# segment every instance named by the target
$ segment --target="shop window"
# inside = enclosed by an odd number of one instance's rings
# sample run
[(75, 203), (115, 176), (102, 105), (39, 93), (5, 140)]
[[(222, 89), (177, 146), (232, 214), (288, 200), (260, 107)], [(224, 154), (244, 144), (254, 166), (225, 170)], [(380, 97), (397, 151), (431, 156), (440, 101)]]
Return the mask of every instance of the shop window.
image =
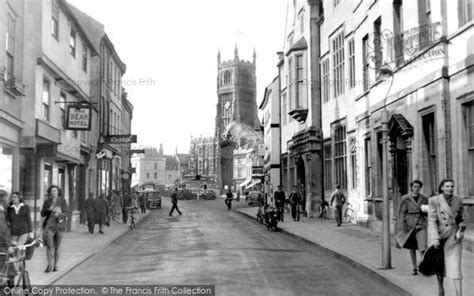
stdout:
[(3, 147), (0, 146), (0, 189), (5, 190), (11, 193), (13, 184), (12, 185), (13, 177), (13, 151), (11, 148)]
[(367, 137), (364, 141), (365, 162), (365, 185), (366, 193), (369, 197), (372, 193), (371, 186), (371, 182), (372, 158), (371, 153), (372, 149), (371, 144), (371, 139)]

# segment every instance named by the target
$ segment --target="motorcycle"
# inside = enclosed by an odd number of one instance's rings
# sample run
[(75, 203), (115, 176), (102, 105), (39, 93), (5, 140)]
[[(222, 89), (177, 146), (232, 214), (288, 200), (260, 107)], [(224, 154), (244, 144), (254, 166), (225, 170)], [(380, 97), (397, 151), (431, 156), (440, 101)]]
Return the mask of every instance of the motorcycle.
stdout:
[(277, 209), (273, 207), (270, 207), (264, 212), (263, 217), (263, 223), (267, 228), (269, 230), (273, 230), (276, 232), (278, 229), (277, 224), (278, 226), (278, 221), (279, 217)]

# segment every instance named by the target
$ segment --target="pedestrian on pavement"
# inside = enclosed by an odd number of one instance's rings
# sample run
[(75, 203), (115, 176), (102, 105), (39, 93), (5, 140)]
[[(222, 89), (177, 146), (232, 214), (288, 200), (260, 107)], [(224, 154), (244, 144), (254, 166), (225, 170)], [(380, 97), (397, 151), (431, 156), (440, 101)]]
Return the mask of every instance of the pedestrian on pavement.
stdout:
[(228, 209), (228, 211), (230, 211), (232, 206), (233, 197), (233, 193), (232, 193), (230, 188), (229, 188), (227, 193), (226, 194), (225, 204), (227, 205)]
[(66, 218), (69, 213), (68, 207), (66, 201), (63, 197), (60, 188), (56, 185), (52, 185), (47, 189), (48, 197), (44, 202), (41, 211), (41, 216), (44, 217), (43, 226), (43, 239), (47, 249), (46, 251), (48, 264), (45, 270), (46, 273), (53, 271), (58, 271), (59, 251), (64, 232), (66, 228)]
[(140, 193), (139, 194), (138, 199), (140, 207), (141, 213), (146, 213), (146, 194), (142, 192)]
[(122, 204), (122, 213), (123, 223), (126, 224), (127, 224), (128, 220), (128, 209), (131, 205), (131, 199), (130, 195), (125, 193), (124, 195), (123, 193)]
[(86, 213), (87, 219), (87, 223), (88, 229), (91, 234), (94, 233), (95, 223), (95, 218), (96, 220), (95, 213), (95, 202), (94, 193), (90, 192), (88, 197), (85, 202), (84, 207)]
[(336, 184), (335, 191), (332, 193), (330, 203), (335, 209), (335, 213), (337, 225), (338, 227), (341, 225), (342, 221), (342, 208), (345, 203), (346, 199), (344, 193), (340, 190), (340, 186)]
[(110, 210), (109, 214), (115, 219), (121, 219), (122, 211), (122, 198), (119, 190), (114, 190), (112, 194), (112, 200), (110, 206)]
[(96, 199), (94, 204), (95, 206), (95, 224), (99, 224), (99, 232), (100, 234), (104, 234), (103, 229), (103, 225), (106, 224), (108, 215), (108, 204), (103, 194), (100, 194), (98, 199)]
[(284, 208), (286, 200), (285, 192), (282, 190), (282, 186), (280, 185), (277, 186), (277, 190), (274, 194), (275, 207), (277, 208), (278, 215), (282, 223), (284, 220)]
[(289, 202), (291, 206), (291, 211), (294, 221), (299, 221), (300, 219), (300, 213), (299, 209), (301, 202), (301, 196), (299, 192), (297, 191), (297, 187), (295, 184), (293, 187), (293, 191), (290, 193), (289, 198)]
[(28, 238), (33, 237), (32, 226), (30, 215), (30, 210), (28, 206), (23, 203), (22, 193), (18, 192), (13, 192), (11, 195), (11, 204), (6, 211), (6, 219), (8, 224), (10, 228), (10, 233), (11, 237), (18, 245), (22, 245), (26, 244)]
[(436, 248), (443, 248), (444, 256), (445, 270), (438, 272), (437, 277), (438, 283), (439, 295), (444, 295), (444, 289), (443, 282), (444, 276), (453, 280), (455, 291), (457, 296), (462, 296), (462, 276), (461, 267), (462, 241), (465, 228), (464, 220), (463, 205), (462, 200), (458, 197), (453, 195), (455, 183), (452, 179), (443, 179), (440, 184), (439, 189), (440, 194), (429, 199), (428, 222), (428, 243)]
[(424, 184), (419, 180), (415, 180), (410, 183), (411, 192), (401, 197), (398, 214), (399, 231), (396, 235), (398, 246), (410, 250), (410, 256), (413, 268), (412, 275), (418, 275), (416, 254), (416, 250), (421, 251), (421, 258), (427, 246), (427, 216), (428, 198), (419, 192)]
[(172, 216), (173, 213), (175, 208), (181, 217), (182, 213), (179, 209), (177, 205), (178, 201), (178, 195), (177, 197), (178, 192), (178, 188), (174, 188), (173, 192), (171, 193), (171, 197), (172, 207), (169, 213), (169, 216)]
[[(7, 212), (7, 201), (8, 193), (0, 188), (0, 252), (7, 253), (14, 253), (12, 248), (16, 243), (10, 235), (10, 229), (8, 226), (6, 218)], [(7, 270), (8, 283), (7, 284), (10, 288), (14, 286), (14, 280), (17, 272), (15, 267), (6, 269), (5, 266), (7, 259), (3, 257), (3, 260), (0, 260), (0, 270)]]

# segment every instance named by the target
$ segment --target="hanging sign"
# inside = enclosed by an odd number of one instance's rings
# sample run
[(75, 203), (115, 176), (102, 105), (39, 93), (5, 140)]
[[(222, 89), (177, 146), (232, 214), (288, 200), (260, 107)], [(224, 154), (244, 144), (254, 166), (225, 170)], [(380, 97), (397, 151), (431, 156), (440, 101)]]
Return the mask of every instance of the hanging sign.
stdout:
[(66, 126), (66, 130), (91, 130), (91, 123), (92, 115), (90, 106), (78, 105), (67, 105)]

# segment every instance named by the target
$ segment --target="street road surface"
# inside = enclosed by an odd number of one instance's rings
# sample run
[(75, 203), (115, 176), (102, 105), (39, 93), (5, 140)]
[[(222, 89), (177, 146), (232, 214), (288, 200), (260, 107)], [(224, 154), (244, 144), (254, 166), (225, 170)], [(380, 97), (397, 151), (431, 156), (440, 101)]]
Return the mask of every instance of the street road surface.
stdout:
[(185, 213), (179, 217), (175, 211), (174, 217), (167, 217), (170, 206), (169, 198), (163, 198), (163, 208), (154, 210), (135, 230), (129, 232), (109, 247), (103, 250), (66, 275), (54, 284), (104, 284), (188, 285), (195, 284), (216, 286), (216, 295), (397, 295), (396, 291), (357, 269), (319, 249), (313, 245), (280, 232), (269, 231), (261, 224), (234, 211), (235, 207), (245, 206), (245, 201), (241, 199), (240, 204), (234, 201), (233, 210), (228, 212), (222, 198), (212, 201), (179, 201), (178, 206)]

